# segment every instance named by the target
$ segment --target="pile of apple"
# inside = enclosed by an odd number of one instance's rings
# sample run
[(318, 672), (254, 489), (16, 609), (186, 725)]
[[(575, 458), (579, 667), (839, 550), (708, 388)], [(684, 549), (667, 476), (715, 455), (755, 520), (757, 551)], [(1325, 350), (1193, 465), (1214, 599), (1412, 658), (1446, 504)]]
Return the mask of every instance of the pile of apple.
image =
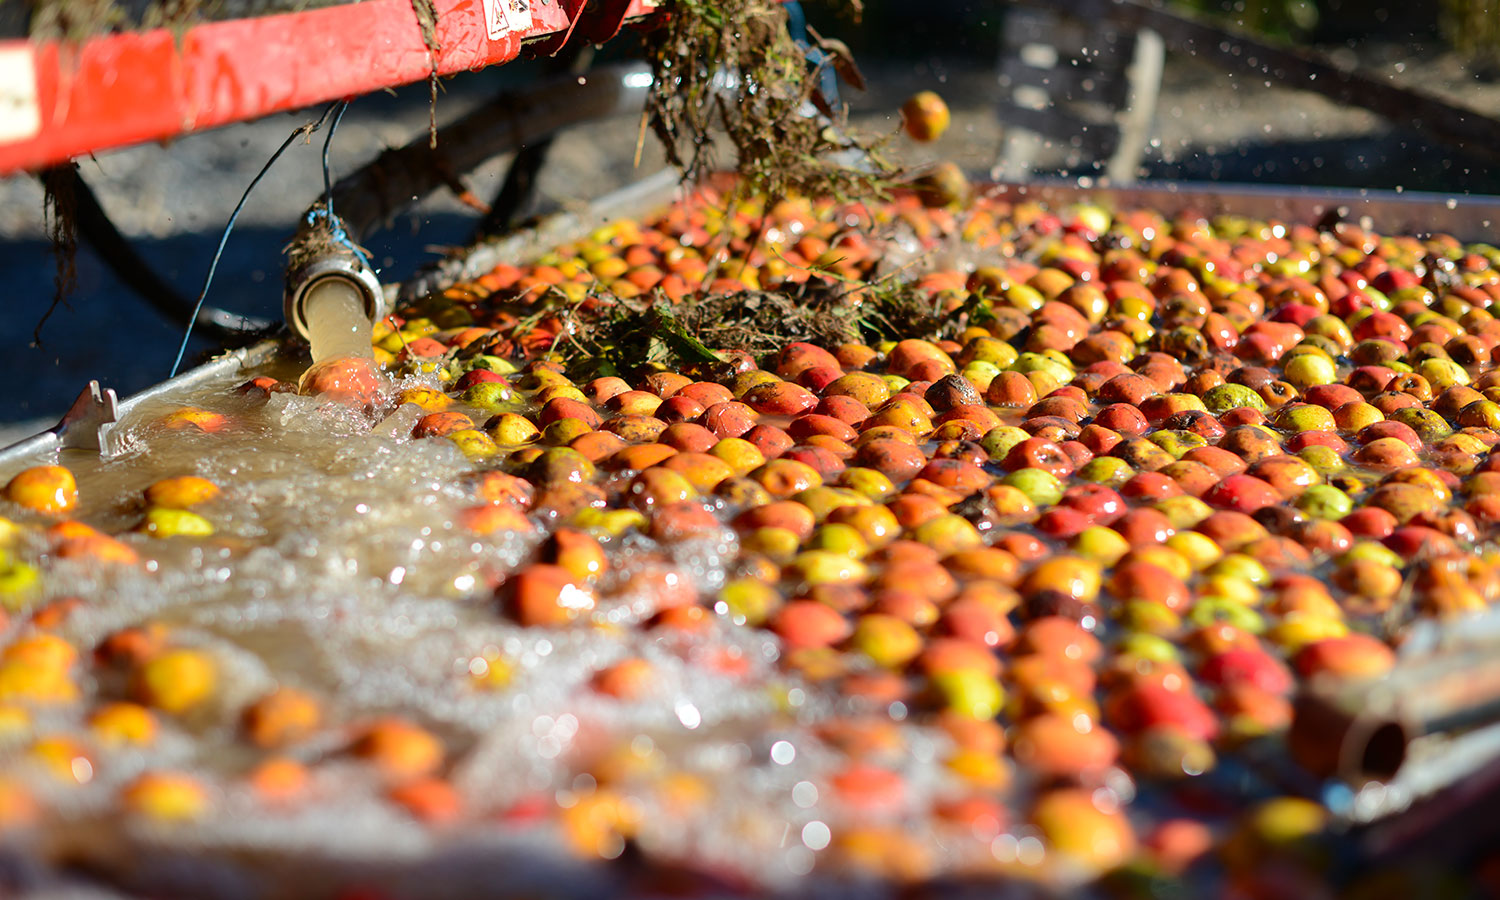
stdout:
[[(707, 594), (669, 571), (652, 569), (653, 610), (633, 628), (668, 637), (738, 627), (774, 633), (782, 672), (837, 702), (838, 717), (802, 725), (844, 760), (821, 793), (840, 812), (814, 837), (818, 874), (869, 874), (908, 883), (956, 875), (1147, 890), (1160, 878), (1220, 896), (1314, 896), (1391, 873), (1336, 870), (1329, 810), (1248, 777), (1215, 774), (1247, 746), (1276, 746), (1291, 721), (1290, 696), (1314, 678), (1348, 683), (1385, 676), (1407, 623), (1479, 613), (1500, 597), (1494, 530), (1500, 517), (1500, 437), (1499, 249), (1445, 237), (1384, 236), (1357, 228), (1002, 202), (980, 195), (960, 204), (912, 190), (880, 202), (753, 198), (729, 207), (722, 187), (706, 187), (649, 222), (619, 221), (524, 265), (507, 265), (429, 297), (375, 326), (376, 362), (410, 377), (398, 384), (346, 360), (324, 365), (301, 385), (384, 415), (406, 403), (422, 409), (410, 437), (466, 453), (475, 471), (459, 525), (477, 535), (524, 534), (536, 544), (532, 561), (493, 585), (493, 613), (533, 629), (615, 629), (601, 614), (626, 546), (672, 548), (734, 534), (735, 558), (722, 589)], [(702, 294), (858, 283), (878, 276), (895, 233), (925, 249), (902, 274), (950, 317), (944, 332), (822, 347), (795, 339), (767, 359), (716, 346), (722, 365), (662, 366), (581, 378), (566, 345), (577, 321), (644, 300), (691, 305)], [(129, 697), (95, 711), (96, 729), (128, 740), (213, 689), (211, 672), (191, 652), (153, 645), (149, 628), (100, 647), (70, 647), (47, 635), (50, 606), (14, 611), (0, 663), (0, 734), (7, 709), (76, 702), (89, 659), (128, 671)], [(414, 711), (358, 735), (354, 751), (396, 776), (391, 800), (431, 823), (464, 821), (484, 806), (444, 780), (443, 748)], [(4, 490), (18, 519), (46, 523), (54, 556), (133, 566), (140, 538), (107, 535), (66, 519), (76, 491), (65, 468), (22, 471)], [(535, 811), (566, 823), (574, 850), (595, 855), (648, 827), (631, 814), (630, 784), (594, 772), (591, 804)], [(277, 752), (319, 733), (324, 703), (287, 688), (244, 710), (243, 741)], [(216, 488), (190, 479), (154, 486), (145, 529), (163, 539), (212, 540), (211, 515), (192, 512)], [(152, 816), (192, 818), (206, 802), (191, 781), (162, 772), (127, 788), (126, 803)], [(623, 703), (663, 703), (650, 661), (634, 658), (599, 669), (589, 689)], [(940, 735), (935, 791), (915, 790), (892, 760), (915, 727)], [(298, 765), (274, 754), (251, 777), (271, 795), (295, 793)], [(0, 780), (0, 824), (22, 821), (25, 785)], [(723, 815), (710, 785), (697, 784), (681, 815)], [(266, 396), (293, 387), (264, 376), (243, 388)], [(711, 656), (700, 663), (722, 673), (736, 661)], [(185, 410), (174, 427), (203, 429)]]

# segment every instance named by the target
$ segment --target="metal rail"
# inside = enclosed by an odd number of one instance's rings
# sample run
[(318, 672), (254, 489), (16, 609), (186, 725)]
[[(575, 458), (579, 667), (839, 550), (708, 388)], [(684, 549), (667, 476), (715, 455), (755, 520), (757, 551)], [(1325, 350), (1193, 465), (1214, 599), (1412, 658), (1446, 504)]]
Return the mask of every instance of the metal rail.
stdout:
[(583, 237), (596, 228), (615, 219), (647, 215), (671, 201), (680, 191), (681, 177), (674, 169), (666, 169), (596, 200), (582, 211), (564, 211), (543, 218), (525, 230), (486, 241), (439, 262), (404, 283), (398, 291), (398, 302), (417, 298), (445, 288), (461, 280), (476, 277), (504, 262), (526, 259), (556, 245)]
[(30, 458), (48, 455), (63, 449), (89, 449), (108, 454), (110, 433), (117, 422), (140, 404), (180, 391), (191, 391), (212, 380), (236, 374), (263, 364), (271, 359), (282, 343), (273, 337), (227, 353), (173, 378), (146, 389), (124, 400), (118, 400), (114, 390), (102, 388), (97, 380), (90, 381), (68, 412), (56, 426), (0, 450), (0, 468), (18, 464)]

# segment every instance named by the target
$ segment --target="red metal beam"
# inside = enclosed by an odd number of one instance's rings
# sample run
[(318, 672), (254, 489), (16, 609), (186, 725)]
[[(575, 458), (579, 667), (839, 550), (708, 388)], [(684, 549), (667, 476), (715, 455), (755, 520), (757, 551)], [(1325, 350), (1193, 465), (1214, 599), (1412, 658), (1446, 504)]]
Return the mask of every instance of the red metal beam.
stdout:
[[(94, 151), (173, 136), (425, 79), (435, 62), (439, 74), (448, 75), (508, 62), (519, 56), (523, 43), (570, 30), (569, 14), (559, 0), (436, 0), (438, 53), (431, 59), (410, 0), (367, 0), (357, 3), (281, 15), (202, 24), (178, 36), (164, 29), (104, 35), (78, 45), (0, 41), (0, 174), (38, 168)], [(640, 18), (656, 10), (655, 0), (619, 0), (608, 5), (614, 31), (624, 19)], [(595, 34), (586, 21), (578, 26), (582, 34)]]

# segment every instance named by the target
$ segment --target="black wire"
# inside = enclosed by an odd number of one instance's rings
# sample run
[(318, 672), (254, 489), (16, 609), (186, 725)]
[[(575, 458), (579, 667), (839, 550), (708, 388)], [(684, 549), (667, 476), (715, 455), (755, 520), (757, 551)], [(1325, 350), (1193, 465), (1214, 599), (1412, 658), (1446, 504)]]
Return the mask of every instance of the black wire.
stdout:
[[(169, 377), (175, 377), (183, 359), (195, 323), (211, 285), (219, 262), (233, 228), (250, 195), (277, 160), (298, 138), (313, 133), (323, 125), (335, 108), (341, 105), (340, 101), (330, 105), (316, 122), (304, 124), (295, 129), (268, 160), (246, 189), (228, 220), (217, 249), (212, 260), (202, 289), (198, 297)], [(325, 184), (327, 180), (327, 146), (325, 142), (324, 157)]]
[(324, 185), (324, 195), (325, 207), (329, 222), (334, 220), (330, 159), (330, 150), (332, 141), (346, 109), (348, 105), (348, 101), (339, 101), (337, 105), (337, 113), (325, 137), (325, 141), (322, 153), (322, 170)]

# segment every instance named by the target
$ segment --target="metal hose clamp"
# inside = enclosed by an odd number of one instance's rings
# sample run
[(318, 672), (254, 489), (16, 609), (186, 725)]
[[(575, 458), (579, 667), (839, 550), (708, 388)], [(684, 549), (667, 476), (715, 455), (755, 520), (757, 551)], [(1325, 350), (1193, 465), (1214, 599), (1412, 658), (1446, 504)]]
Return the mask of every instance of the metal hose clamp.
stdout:
[(329, 216), (321, 205), (309, 211), (302, 227), (288, 249), (289, 261), (286, 277), (283, 309), (285, 320), (295, 333), (306, 341), (310, 338), (305, 312), (305, 304), (314, 287), (329, 279), (340, 279), (351, 285), (361, 295), (365, 314), (373, 323), (389, 315), (390, 308), (377, 275), (369, 263), (367, 254), (349, 239), (338, 216)]
[(371, 322), (378, 322), (389, 314), (390, 310), (377, 276), (364, 262), (351, 254), (347, 256), (325, 256), (316, 258), (288, 273), (284, 298), (284, 314), (286, 322), (298, 336), (305, 340), (310, 339), (305, 314), (305, 303), (313, 288), (329, 279), (340, 279), (352, 285), (362, 298), (365, 313)]

